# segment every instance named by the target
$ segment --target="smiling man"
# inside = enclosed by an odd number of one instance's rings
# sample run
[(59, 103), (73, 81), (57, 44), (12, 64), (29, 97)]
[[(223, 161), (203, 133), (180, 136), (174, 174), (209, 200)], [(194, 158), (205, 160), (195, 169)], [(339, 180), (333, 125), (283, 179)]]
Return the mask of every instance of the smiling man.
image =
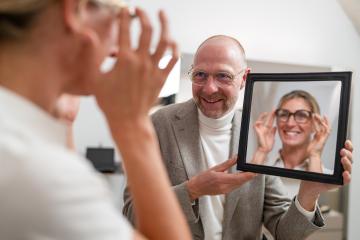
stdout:
[[(232, 37), (218, 35), (209, 38), (203, 42), (197, 50), (189, 73), (192, 84), (193, 99), (186, 102), (168, 106), (156, 112), (152, 118), (158, 137), (162, 155), (174, 190), (186, 216), (194, 239), (216, 240), (251, 239), (260, 239), (263, 223), (276, 239), (302, 239), (325, 224), (315, 203), (316, 199), (308, 199), (320, 191), (324, 191), (324, 185), (317, 188), (309, 183), (306, 187), (311, 191), (301, 193), (292, 201), (284, 196), (283, 188), (279, 178), (272, 176), (256, 175), (252, 173), (236, 171), (236, 157), (230, 158), (237, 154), (241, 120), (241, 111), (236, 106), (240, 91), (244, 86), (249, 69), (247, 68), (244, 51), (240, 43)], [(123, 212), (132, 222), (136, 222), (132, 199), (127, 189), (124, 194), (125, 203)], [(351, 167), (350, 160), (352, 152), (344, 149), (346, 156), (346, 174), (350, 174)]]

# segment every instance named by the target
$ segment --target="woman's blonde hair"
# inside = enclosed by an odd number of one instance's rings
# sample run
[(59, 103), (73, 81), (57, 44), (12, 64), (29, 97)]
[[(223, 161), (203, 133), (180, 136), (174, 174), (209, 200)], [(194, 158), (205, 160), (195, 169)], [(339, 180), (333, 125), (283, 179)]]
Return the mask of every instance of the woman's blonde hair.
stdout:
[(0, 41), (13, 40), (17, 39), (22, 36), (25, 30), (32, 24), (35, 17), (38, 13), (50, 3), (56, 0), (0, 0)]
[[(11, 40), (16, 40), (20, 38), (24, 33), (31, 25), (38, 14), (41, 11), (50, 4), (56, 2), (61, 2), (58, 0), (0, 0), (0, 42)], [(91, 2), (95, 4), (104, 5), (113, 8), (119, 8), (124, 6), (124, 2), (120, 0), (84, 0), (80, 2)]]

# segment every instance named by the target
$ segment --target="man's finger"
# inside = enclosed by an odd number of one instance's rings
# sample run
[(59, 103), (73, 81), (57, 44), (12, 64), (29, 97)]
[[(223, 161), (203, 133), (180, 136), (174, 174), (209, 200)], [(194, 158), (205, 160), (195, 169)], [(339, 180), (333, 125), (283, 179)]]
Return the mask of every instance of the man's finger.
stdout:
[(352, 162), (346, 157), (342, 157), (341, 160), (342, 165), (344, 169), (344, 171), (348, 171), (351, 175), (352, 169)]
[(340, 156), (343, 157), (347, 157), (352, 163), (353, 161), (352, 152), (345, 148), (342, 148), (340, 152)]
[(235, 174), (233, 174), (234, 178), (235, 179), (233, 179), (236, 184), (242, 184), (250, 180), (256, 176), (258, 175), (256, 173), (248, 172), (239, 172)]
[(211, 170), (217, 171), (220, 172), (220, 171), (222, 172), (229, 169), (231, 167), (237, 162), (237, 156), (235, 156), (226, 161), (211, 168)]
[(345, 143), (345, 148), (351, 152), (353, 152), (353, 146), (351, 141), (350, 140), (346, 140)]
[(343, 177), (343, 179), (344, 185), (349, 184), (351, 181), (351, 174), (349, 172), (345, 171), (344, 171), (342, 175)]

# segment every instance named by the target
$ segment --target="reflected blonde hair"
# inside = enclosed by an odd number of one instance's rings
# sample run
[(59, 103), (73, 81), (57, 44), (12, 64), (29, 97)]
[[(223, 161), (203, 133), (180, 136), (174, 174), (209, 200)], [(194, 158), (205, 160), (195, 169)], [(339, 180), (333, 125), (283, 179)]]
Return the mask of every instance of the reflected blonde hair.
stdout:
[(319, 105), (314, 97), (309, 93), (305, 91), (301, 90), (294, 90), (284, 95), (280, 100), (278, 106), (278, 108), (282, 108), (280, 107), (286, 102), (292, 99), (298, 98), (302, 98), (303, 99), (308, 103), (310, 107), (312, 112), (320, 114), (320, 109)]

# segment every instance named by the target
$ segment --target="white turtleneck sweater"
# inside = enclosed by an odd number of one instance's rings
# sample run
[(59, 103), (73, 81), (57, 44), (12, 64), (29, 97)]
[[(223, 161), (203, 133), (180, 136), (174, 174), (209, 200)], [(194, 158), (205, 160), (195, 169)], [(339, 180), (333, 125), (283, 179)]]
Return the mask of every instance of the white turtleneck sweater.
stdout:
[[(218, 119), (213, 119), (207, 117), (198, 109), (199, 123), (200, 141), (202, 146), (203, 156), (205, 156), (207, 167), (210, 168), (223, 162), (230, 158), (230, 146), (232, 122), (234, 115), (235, 109)], [(205, 240), (221, 240), (222, 236), (222, 229), (225, 195), (220, 195), (212, 196), (206, 195), (199, 198), (200, 213), (205, 233)]]

